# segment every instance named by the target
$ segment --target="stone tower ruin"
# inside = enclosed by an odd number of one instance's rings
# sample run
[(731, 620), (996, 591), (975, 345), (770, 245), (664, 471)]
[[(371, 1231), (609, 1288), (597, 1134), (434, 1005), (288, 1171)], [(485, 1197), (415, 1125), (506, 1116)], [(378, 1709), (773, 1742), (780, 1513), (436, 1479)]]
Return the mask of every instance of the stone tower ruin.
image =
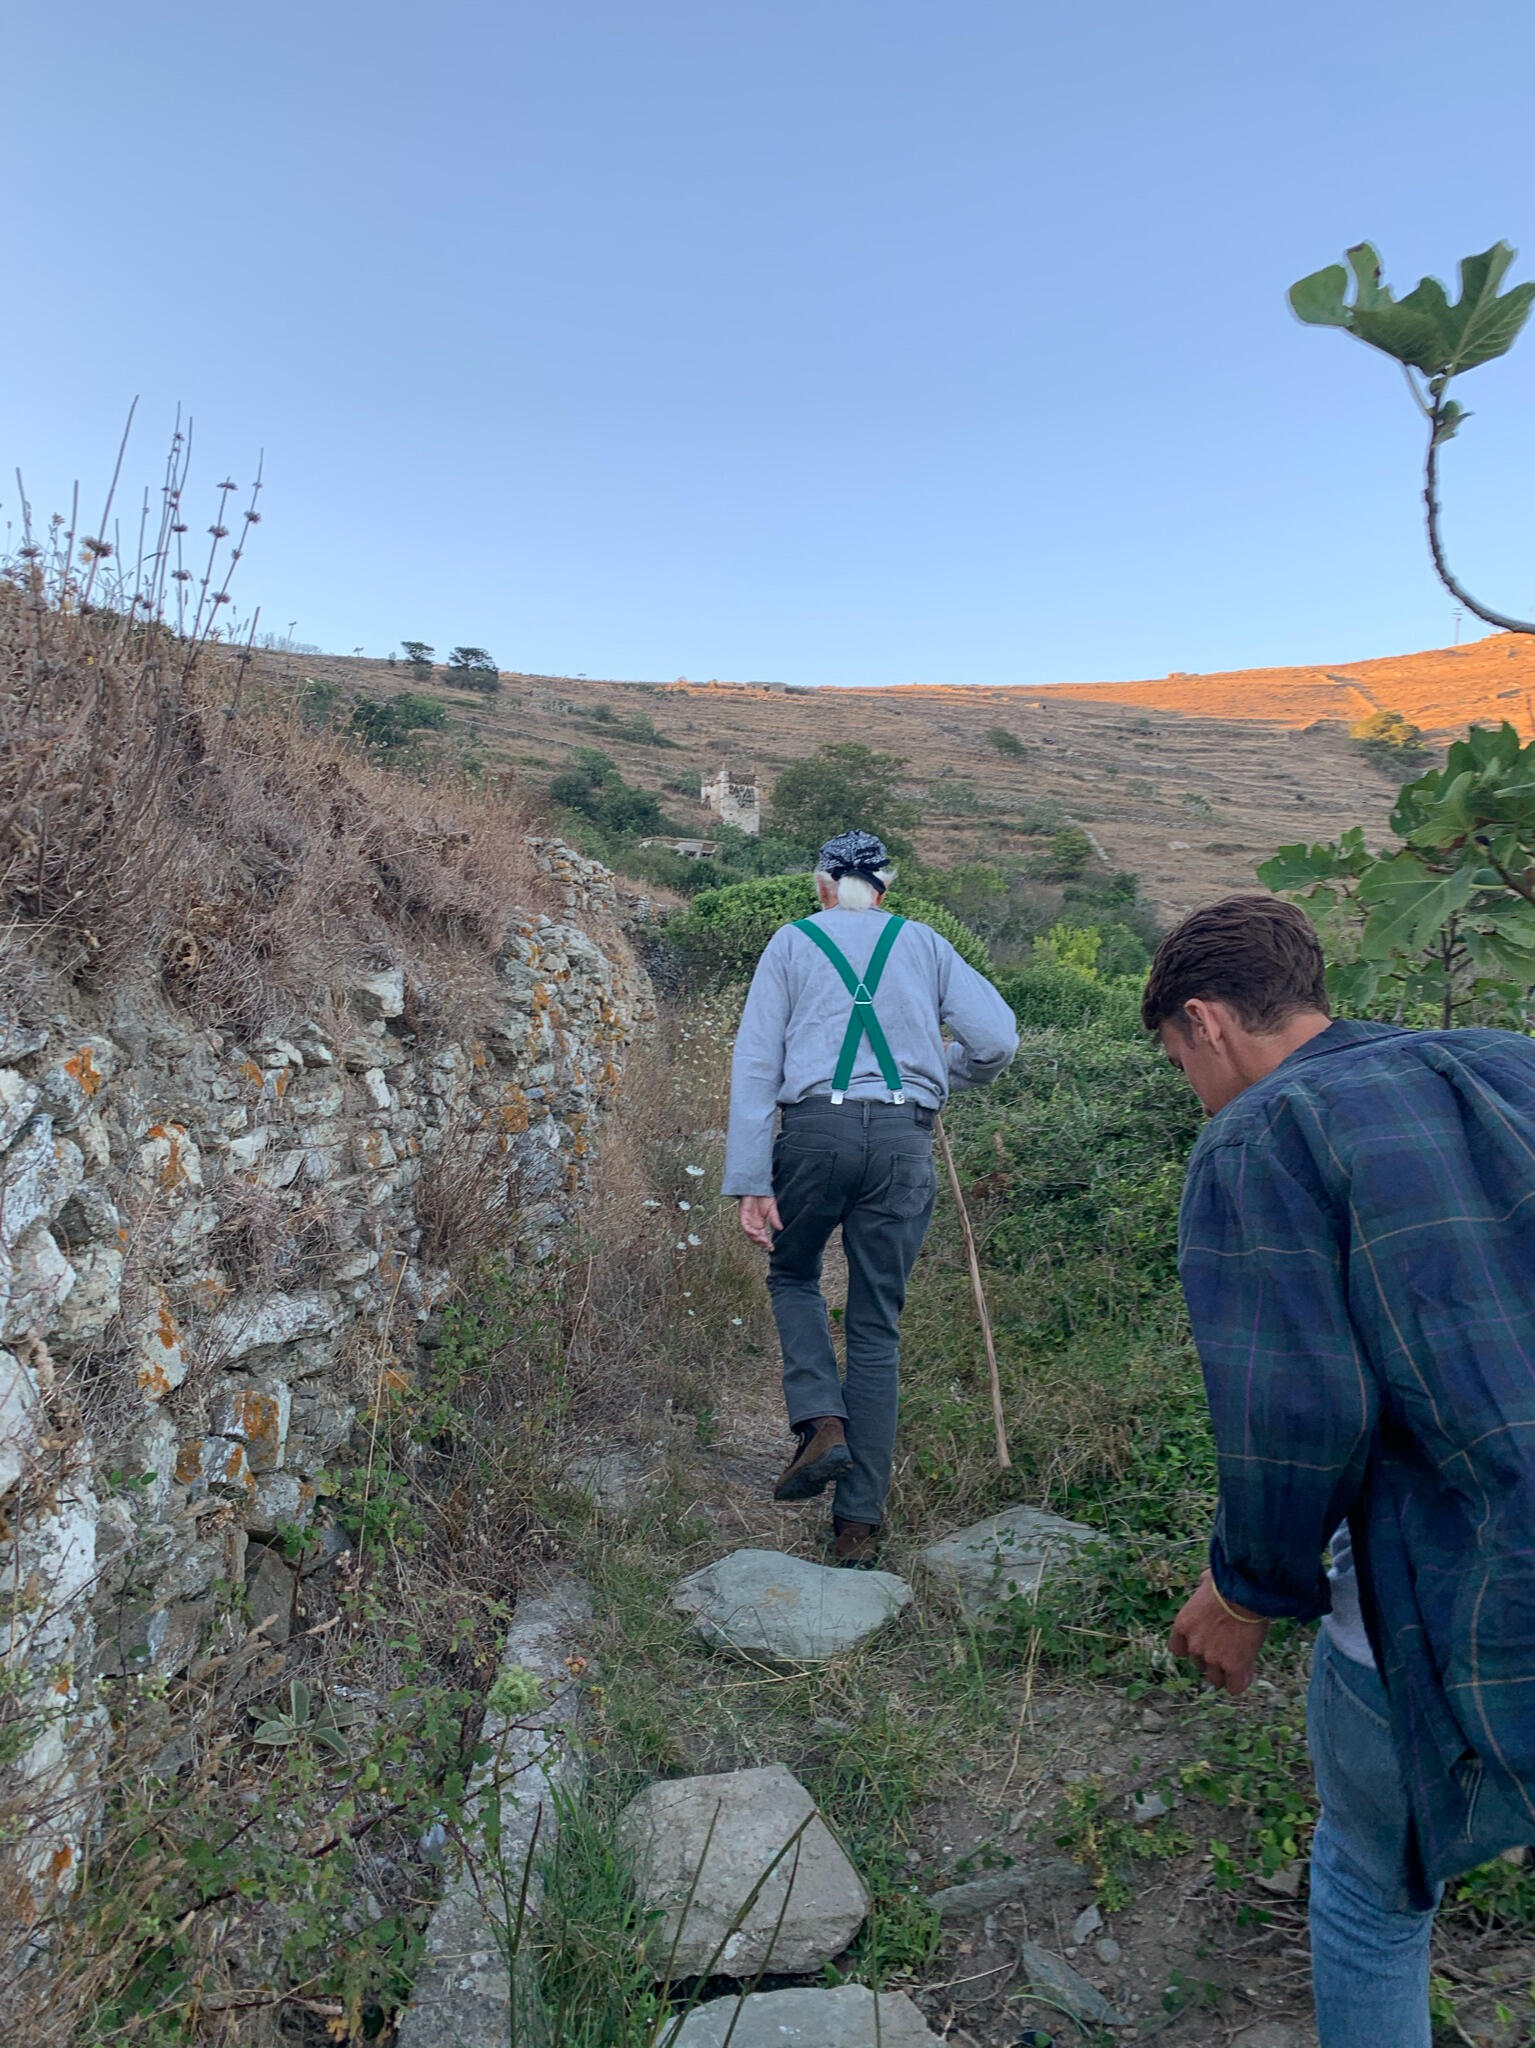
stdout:
[(761, 825), (760, 794), (755, 772), (738, 773), (722, 765), (712, 777), (701, 782), (701, 801), (718, 815), (721, 821), (754, 836), (760, 835)]

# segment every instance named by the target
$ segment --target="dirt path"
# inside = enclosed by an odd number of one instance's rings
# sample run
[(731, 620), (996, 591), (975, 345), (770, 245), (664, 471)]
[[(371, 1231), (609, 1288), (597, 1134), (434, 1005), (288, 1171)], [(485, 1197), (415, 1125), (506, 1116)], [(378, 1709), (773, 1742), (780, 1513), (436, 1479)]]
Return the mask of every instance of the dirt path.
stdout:
[[(790, 1448), (758, 1273), (738, 1265), (707, 1375), (692, 1374), (684, 1400), (666, 1396), (665, 1361), (635, 1397), (621, 1439), (587, 1447), (614, 1464), (615, 1482), (581, 1542), (581, 1564), (598, 1591), (601, 1688), (592, 1729), (598, 1772), (622, 1801), (645, 1779), (784, 1763), (811, 1789), (875, 1894), (876, 1914), (845, 1971), (910, 1993), (941, 2037), (964, 2048), (1016, 2048), (1027, 2027), (1067, 2041), (1172, 2041), (1188, 2048), (1313, 2048), (1303, 1860), (1313, 1793), (1303, 1745), (1307, 1636), (1272, 1642), (1253, 1692), (1235, 1703), (1200, 1688), (1148, 1639), (1128, 1676), (1123, 1637), (1105, 1645), (1101, 1672), (1063, 1676), (1025, 1612), (1008, 1638), (981, 1636), (922, 1576), (920, 1548), (962, 1523), (923, 1482), (909, 1421), (897, 1519), (882, 1563), (914, 1584), (914, 1606), (855, 1655), (794, 1676), (712, 1656), (670, 1608), (669, 1589), (681, 1575), (746, 1545), (821, 1558), (829, 1519), (826, 1502), (780, 1508), (770, 1492)], [(1535, 1941), (1508, 1929), (1532, 1887), (1512, 1869), (1499, 1932), (1464, 1906), (1442, 1917), (1434, 1959), (1443, 2039), (1501, 2048), (1535, 2040)], [(1022, 1946), (1033, 1941), (1065, 1960), (1130, 2020), (1112, 2033), (1082, 2029), (1031, 1991)], [(939, 1923), (926, 1902), (934, 1893), (996, 1875), (1054, 1868), (1054, 1878)], [(676, 1113), (689, 1171), (709, 1164), (697, 1067), (679, 1067), (688, 1078)], [(697, 1225), (718, 1286), (734, 1255), (734, 1216), (723, 1206)], [(713, 1026), (692, 1020), (687, 1055), (714, 1067)], [(845, 1271), (833, 1255), (825, 1279), (833, 1308), (841, 1303)], [(908, 1352), (907, 1381), (947, 1369)], [(679, 1294), (674, 1314), (692, 1319), (703, 1294)], [(930, 1248), (913, 1286), (931, 1289)]]

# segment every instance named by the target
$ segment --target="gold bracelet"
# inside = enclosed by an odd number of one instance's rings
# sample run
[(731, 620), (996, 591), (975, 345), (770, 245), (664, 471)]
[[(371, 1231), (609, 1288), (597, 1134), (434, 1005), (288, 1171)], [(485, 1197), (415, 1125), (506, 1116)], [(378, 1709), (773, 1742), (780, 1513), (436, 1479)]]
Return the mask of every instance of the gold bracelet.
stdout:
[(1225, 1613), (1237, 1622), (1249, 1625), (1267, 1625), (1267, 1618), (1241, 1613), (1224, 1598), (1211, 1573), (1210, 1578), (1210, 1588), (1216, 1600)]

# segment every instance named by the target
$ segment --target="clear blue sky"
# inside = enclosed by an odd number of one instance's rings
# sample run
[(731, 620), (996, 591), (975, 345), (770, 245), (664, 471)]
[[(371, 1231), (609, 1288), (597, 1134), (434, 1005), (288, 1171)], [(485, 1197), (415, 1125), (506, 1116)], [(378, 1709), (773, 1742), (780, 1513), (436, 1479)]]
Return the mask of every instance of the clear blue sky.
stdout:
[[(242, 597), (307, 641), (380, 653), (404, 636), (485, 643), (503, 666), (590, 675), (761, 678), (827, 684), (1111, 678), (1389, 653), (1450, 640), (1451, 607), (1432, 579), (1419, 527), (1419, 429), (1394, 366), (1347, 338), (1294, 325), (1283, 289), (1363, 236), (1379, 242), (1398, 290), (1503, 236), (1525, 249), (1514, 276), (1535, 274), (1530, 98), (1535, 22), (1529, 0), (1288, 0), (1281, 8), (1192, 0), (1042, 6), (1034, 0), (415, 0), (269, 0), (258, 8), (78, 0), (7, 21), (6, 317), (0, 329), (0, 524), (14, 516), (16, 462), (39, 510), (104, 483), (128, 399), (142, 398), (131, 474), (151, 478), (177, 401), (196, 416), (201, 482), (247, 477), (264, 447), (269, 490)], [(1477, 416), (1446, 458), (1450, 558), (1472, 589), (1505, 610), (1535, 608), (1535, 332), (1465, 389)]]

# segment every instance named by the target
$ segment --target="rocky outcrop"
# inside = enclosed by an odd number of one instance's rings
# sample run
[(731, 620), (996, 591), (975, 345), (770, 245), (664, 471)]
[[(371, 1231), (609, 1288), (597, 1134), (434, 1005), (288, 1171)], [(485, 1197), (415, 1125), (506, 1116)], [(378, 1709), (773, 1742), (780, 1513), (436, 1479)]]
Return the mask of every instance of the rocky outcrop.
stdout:
[(555, 841), (534, 847), (571, 907), (564, 918), (511, 912), (495, 967), (495, 995), (469, 1031), (430, 1027), (444, 1004), (385, 958), (352, 977), (323, 1011), (238, 1043), (165, 1007), (121, 1009), (90, 1021), (0, 1014), (0, 1643), (8, 1668), (28, 1673), (19, 1778), (37, 1784), (26, 1880), (67, 1879), (77, 1853), (104, 1685), (133, 1672), (169, 1678), (187, 1667), (230, 1611), (217, 1589), (251, 1582), (252, 1621), (285, 1627), (278, 1535), (317, 1516), (324, 1473), (345, 1462), (360, 1409), (382, 1385), (403, 1385), (432, 1334), (454, 1256), (491, 1253), (516, 1264), (546, 1257), (580, 1195), (596, 1119), (617, 1090), (625, 1048), (651, 1013), (649, 985), (620, 935), (612, 877)]

